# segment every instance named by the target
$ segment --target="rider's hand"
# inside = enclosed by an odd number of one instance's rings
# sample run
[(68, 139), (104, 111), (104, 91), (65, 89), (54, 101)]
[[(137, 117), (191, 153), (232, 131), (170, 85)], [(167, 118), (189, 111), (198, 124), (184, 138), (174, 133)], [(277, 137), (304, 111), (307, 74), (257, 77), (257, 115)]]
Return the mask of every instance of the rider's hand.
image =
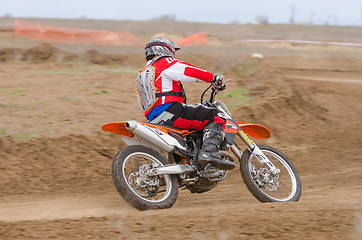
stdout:
[(214, 87), (219, 90), (224, 90), (225, 88), (224, 81), (224, 77), (221, 75), (215, 75), (213, 80), (212, 83), (213, 87)]

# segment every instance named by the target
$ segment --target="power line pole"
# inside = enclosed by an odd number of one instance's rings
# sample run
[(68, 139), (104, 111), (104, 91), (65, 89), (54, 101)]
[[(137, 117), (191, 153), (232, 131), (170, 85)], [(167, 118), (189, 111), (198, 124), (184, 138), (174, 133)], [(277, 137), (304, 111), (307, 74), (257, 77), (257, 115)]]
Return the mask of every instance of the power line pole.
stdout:
[(310, 24), (314, 24), (314, 13), (312, 13), (314, 12), (310, 13), (310, 18), (309, 22)]
[(290, 24), (294, 24), (295, 22), (295, 7), (293, 4), (291, 8), (291, 13)]

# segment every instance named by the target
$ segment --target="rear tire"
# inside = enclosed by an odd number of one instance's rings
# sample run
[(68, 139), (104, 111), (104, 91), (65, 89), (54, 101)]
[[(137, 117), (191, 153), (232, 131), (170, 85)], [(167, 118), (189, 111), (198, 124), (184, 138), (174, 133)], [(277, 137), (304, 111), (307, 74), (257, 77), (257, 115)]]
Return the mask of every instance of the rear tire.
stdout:
[(300, 178), (295, 168), (289, 159), (284, 154), (269, 146), (257, 145), (260, 149), (281, 172), (275, 178), (269, 177), (266, 167), (259, 162), (256, 158), (249, 150), (245, 150), (240, 161), (240, 169), (243, 180), (249, 190), (255, 198), (262, 202), (281, 202), (298, 201), (301, 195), (301, 183)]
[(139, 210), (162, 209), (170, 208), (176, 201), (178, 194), (178, 181), (176, 175), (167, 175), (154, 177), (150, 177), (144, 174), (145, 170), (152, 168), (152, 165), (167, 165), (167, 161), (161, 154), (150, 148), (140, 145), (133, 145), (124, 148), (117, 153), (112, 163), (112, 175), (114, 183), (118, 191), (125, 201)]

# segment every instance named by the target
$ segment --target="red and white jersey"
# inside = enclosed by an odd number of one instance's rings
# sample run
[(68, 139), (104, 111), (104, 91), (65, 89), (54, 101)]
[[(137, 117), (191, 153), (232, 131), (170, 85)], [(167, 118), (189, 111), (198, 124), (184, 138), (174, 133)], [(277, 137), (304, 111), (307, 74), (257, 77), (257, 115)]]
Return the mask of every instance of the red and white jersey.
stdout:
[[(174, 92), (181, 92), (182, 89), (179, 81), (187, 83), (202, 81), (207, 82), (211, 82), (215, 76), (213, 74), (205, 70), (196, 67), (190, 64), (171, 57), (163, 57), (156, 61), (153, 65), (155, 70), (154, 83), (154, 87), (157, 93)], [(149, 109), (145, 113), (146, 118), (152, 109), (158, 106), (166, 103), (175, 102), (179, 102), (184, 103), (184, 99), (183, 97), (168, 95), (170, 96), (163, 96), (157, 99), (155, 104)], [(146, 65), (150, 64), (152, 60), (150, 60)]]

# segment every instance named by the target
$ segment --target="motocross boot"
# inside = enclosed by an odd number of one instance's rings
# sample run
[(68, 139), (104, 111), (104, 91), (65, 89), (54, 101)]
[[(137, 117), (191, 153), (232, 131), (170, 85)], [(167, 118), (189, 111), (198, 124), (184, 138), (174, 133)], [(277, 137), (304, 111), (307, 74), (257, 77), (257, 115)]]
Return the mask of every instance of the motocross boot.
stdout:
[(224, 131), (221, 124), (212, 122), (207, 125), (204, 130), (203, 135), (203, 143), (202, 148), (198, 156), (199, 162), (204, 168), (209, 162), (213, 166), (219, 169), (224, 170), (230, 170), (236, 167), (234, 163), (223, 158), (222, 158), (218, 152), (219, 147), (224, 137)]

